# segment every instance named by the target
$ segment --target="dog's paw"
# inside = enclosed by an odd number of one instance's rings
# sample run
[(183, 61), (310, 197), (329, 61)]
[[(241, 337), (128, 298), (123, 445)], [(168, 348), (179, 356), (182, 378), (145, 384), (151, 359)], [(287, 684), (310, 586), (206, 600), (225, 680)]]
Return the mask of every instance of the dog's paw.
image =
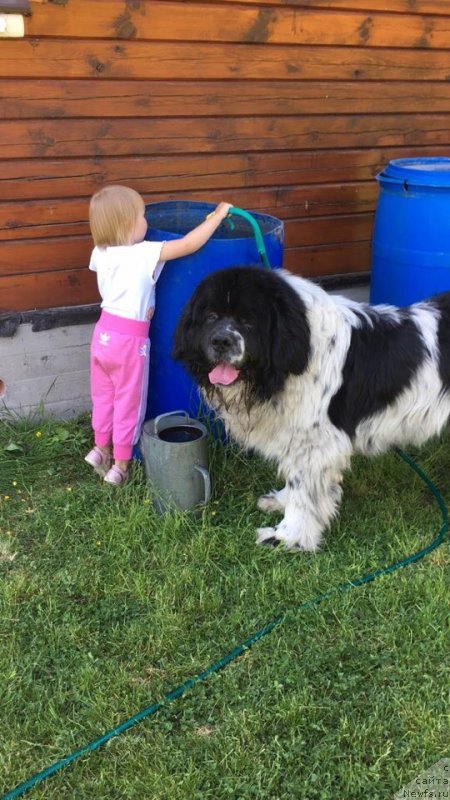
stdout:
[(283, 529), (283, 522), (277, 527), (257, 528), (257, 543), (261, 545), (275, 547), (282, 545), (283, 549), (299, 552), (315, 552), (319, 549), (320, 537), (313, 538), (308, 536), (295, 535), (291, 532), (285, 532)]
[(279, 492), (273, 491), (259, 497), (257, 503), (257, 507), (261, 510), (267, 512), (271, 512), (282, 511), (283, 507), (277, 497)]
[(281, 539), (277, 536), (276, 532), (276, 528), (270, 527), (266, 527), (257, 529), (257, 543), (265, 546), (276, 547), (281, 544)]

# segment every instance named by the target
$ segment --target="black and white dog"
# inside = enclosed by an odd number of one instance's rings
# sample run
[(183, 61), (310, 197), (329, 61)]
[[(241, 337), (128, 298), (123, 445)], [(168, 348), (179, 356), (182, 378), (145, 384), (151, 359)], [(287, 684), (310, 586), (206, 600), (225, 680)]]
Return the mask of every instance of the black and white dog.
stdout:
[(250, 448), (276, 462), (286, 485), (259, 498), (258, 507), (266, 511), (284, 511), (284, 518), (277, 526), (258, 529), (258, 542), (275, 546), (281, 542), (288, 548), (313, 551), (319, 547), (322, 533), (337, 511), (342, 495), (341, 482), (353, 453), (377, 455), (393, 445), (418, 444), (439, 433), (450, 416), (450, 292), (405, 308), (361, 304), (339, 296), (331, 296), (312, 282), (285, 272), (252, 267), (237, 267), (214, 272), (201, 282), (183, 311), (175, 333), (174, 358), (181, 361), (202, 390), (206, 400), (224, 422), (231, 437), (246, 448)]

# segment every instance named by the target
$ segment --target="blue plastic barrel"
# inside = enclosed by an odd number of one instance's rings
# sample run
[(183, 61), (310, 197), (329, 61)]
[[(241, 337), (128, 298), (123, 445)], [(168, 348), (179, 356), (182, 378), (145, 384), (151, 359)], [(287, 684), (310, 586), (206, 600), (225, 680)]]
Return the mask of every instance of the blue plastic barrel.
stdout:
[(440, 157), (410, 158), (392, 160), (381, 174), (377, 176), (380, 189), (375, 218), (372, 246), (372, 263), (370, 297), (371, 304), (388, 303), (401, 306), (424, 299), (443, 291), (450, 290), (450, 158)]
[[(156, 310), (151, 323), (150, 334), (151, 346), (149, 388), (146, 418), (153, 418), (162, 413), (177, 410), (186, 410), (191, 417), (204, 416), (204, 411), (198, 390), (181, 365), (171, 358), (174, 331), (183, 308), (200, 281), (210, 273), (226, 267), (258, 264), (263, 268), (253, 232), (248, 222), (240, 216), (233, 215), (222, 223), (208, 242), (197, 252), (187, 257), (167, 262), (156, 285)], [(166, 241), (180, 238), (202, 222), (216, 206), (212, 203), (189, 201), (168, 201), (146, 205), (146, 216), (148, 224), (147, 240)], [(278, 218), (250, 211), (260, 228), (271, 268), (282, 268), (284, 225)]]

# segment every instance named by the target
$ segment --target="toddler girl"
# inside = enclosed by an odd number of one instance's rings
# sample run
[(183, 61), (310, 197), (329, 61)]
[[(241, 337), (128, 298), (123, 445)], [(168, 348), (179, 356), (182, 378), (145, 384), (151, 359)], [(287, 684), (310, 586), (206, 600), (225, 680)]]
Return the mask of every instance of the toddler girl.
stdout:
[(212, 235), (231, 208), (231, 204), (222, 202), (206, 220), (180, 239), (164, 242), (145, 241), (147, 226), (144, 200), (135, 190), (121, 185), (112, 185), (99, 190), (91, 199), (89, 211), (90, 227), (95, 246), (91, 256), (89, 269), (96, 272), (102, 311), (94, 330), (91, 345), (91, 394), (93, 407), (92, 418), (95, 445), (84, 459), (109, 484), (120, 486), (127, 480), (129, 463), (134, 446), (138, 440), (146, 409), (150, 349), (149, 328), (155, 305), (155, 284), (166, 261), (186, 256), (198, 250)]

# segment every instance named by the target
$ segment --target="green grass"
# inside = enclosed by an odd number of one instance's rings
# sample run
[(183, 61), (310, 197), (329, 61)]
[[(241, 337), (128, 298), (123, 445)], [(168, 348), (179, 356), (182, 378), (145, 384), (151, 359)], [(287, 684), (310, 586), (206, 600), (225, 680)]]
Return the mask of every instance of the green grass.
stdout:
[[(103, 485), (82, 460), (91, 443), (87, 417), (66, 424), (30, 421), (0, 422), (0, 793), (5, 791), (109, 730), (210, 665), (276, 617), (288, 611), (286, 621), (237, 660), (139, 724), (32, 789), (28, 796), (38, 799), (241, 800), (351, 800), (387, 798), (449, 752), (448, 542), (416, 564), (299, 613), (296, 606), (336, 585), (402, 558), (433, 540), (442, 518), (431, 493), (395, 453), (375, 460), (357, 459), (346, 479), (343, 507), (319, 554), (296, 554), (256, 547), (254, 529), (268, 518), (254, 507), (257, 495), (278, 482), (271, 466), (231, 448), (213, 451), (214, 500), (202, 514), (155, 515), (141, 466), (136, 463), (132, 481), (120, 490)], [(450, 502), (450, 437), (413, 454)]]

